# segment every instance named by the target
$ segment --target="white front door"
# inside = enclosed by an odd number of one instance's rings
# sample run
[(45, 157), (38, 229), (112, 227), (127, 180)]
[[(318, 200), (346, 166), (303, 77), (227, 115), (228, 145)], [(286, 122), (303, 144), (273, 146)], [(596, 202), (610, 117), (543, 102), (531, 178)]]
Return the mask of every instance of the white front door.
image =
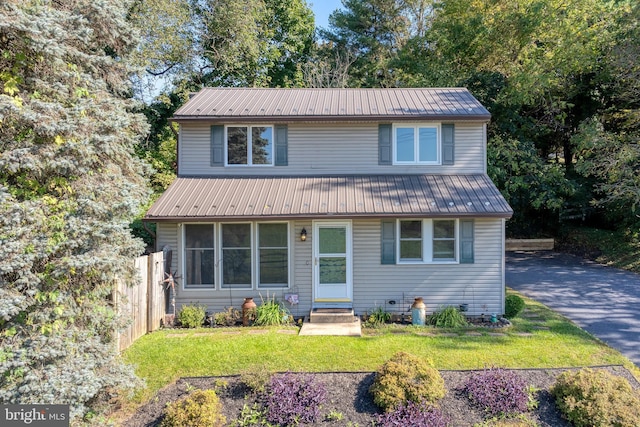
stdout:
[(315, 221), (313, 238), (314, 260), (314, 305), (348, 304), (352, 303), (352, 251), (351, 222), (347, 221), (342, 222), (332, 221)]

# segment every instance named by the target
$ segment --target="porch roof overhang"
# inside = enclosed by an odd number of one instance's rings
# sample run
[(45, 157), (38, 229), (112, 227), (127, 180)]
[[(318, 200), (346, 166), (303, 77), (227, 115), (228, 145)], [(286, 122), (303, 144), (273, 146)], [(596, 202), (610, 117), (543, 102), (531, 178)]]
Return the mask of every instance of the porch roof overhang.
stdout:
[(373, 175), (301, 176), (178, 177), (148, 211), (143, 220), (150, 222), (196, 222), (228, 220), (350, 218), (407, 217), (473, 217), (510, 218), (514, 212), (486, 174), (443, 175), (439, 174), (417, 175)]

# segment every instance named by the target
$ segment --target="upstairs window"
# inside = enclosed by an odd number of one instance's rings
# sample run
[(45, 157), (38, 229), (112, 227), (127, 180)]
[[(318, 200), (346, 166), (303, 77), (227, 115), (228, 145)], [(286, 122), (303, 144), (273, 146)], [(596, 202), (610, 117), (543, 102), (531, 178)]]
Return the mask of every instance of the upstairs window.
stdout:
[(273, 165), (273, 126), (226, 126), (226, 159), (227, 165), (247, 165), (251, 166), (260, 165), (264, 165), (268, 166)]
[(394, 143), (394, 163), (399, 164), (440, 164), (440, 145), (439, 126), (433, 125), (398, 125), (394, 127), (393, 139)]

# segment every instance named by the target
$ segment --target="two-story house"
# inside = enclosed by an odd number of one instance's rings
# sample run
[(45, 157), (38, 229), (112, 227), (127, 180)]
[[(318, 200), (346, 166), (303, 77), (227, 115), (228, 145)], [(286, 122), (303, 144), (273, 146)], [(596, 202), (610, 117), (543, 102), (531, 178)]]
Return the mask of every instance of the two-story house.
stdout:
[(172, 118), (180, 125), (178, 148), (178, 178), (149, 210), (144, 220), (157, 223), (157, 248), (168, 245), (173, 251), (173, 269), (181, 276), (176, 294), (177, 305), (199, 302), (213, 312), (242, 304), (243, 298), (273, 295), (297, 304), (289, 308), (301, 315), (315, 307), (351, 307), (357, 315), (380, 306), (391, 312), (405, 311), (416, 296), (424, 297), (429, 313), (442, 305), (469, 304), (469, 314), (504, 313), (504, 254), (505, 222), (513, 212), (487, 175), (486, 125), (491, 115), (465, 88), (359, 89), (301, 89), (205, 88), (193, 96)]

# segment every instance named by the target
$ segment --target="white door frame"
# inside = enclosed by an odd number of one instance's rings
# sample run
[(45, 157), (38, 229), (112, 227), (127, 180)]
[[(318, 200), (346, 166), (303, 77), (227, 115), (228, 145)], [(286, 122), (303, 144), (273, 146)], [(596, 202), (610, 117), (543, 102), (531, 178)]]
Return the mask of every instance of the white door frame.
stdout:
[[(349, 220), (319, 220), (313, 222), (313, 303), (314, 307), (325, 307), (329, 306), (334, 307), (339, 306), (352, 305), (353, 297), (353, 257), (352, 222)], [(336, 254), (323, 254), (329, 256), (338, 257), (344, 256), (346, 259), (346, 283), (342, 284), (336, 284), (322, 285), (320, 282), (320, 258), (324, 255), (320, 253), (320, 235), (319, 230), (324, 227), (344, 227), (346, 234), (346, 247), (344, 253)]]

